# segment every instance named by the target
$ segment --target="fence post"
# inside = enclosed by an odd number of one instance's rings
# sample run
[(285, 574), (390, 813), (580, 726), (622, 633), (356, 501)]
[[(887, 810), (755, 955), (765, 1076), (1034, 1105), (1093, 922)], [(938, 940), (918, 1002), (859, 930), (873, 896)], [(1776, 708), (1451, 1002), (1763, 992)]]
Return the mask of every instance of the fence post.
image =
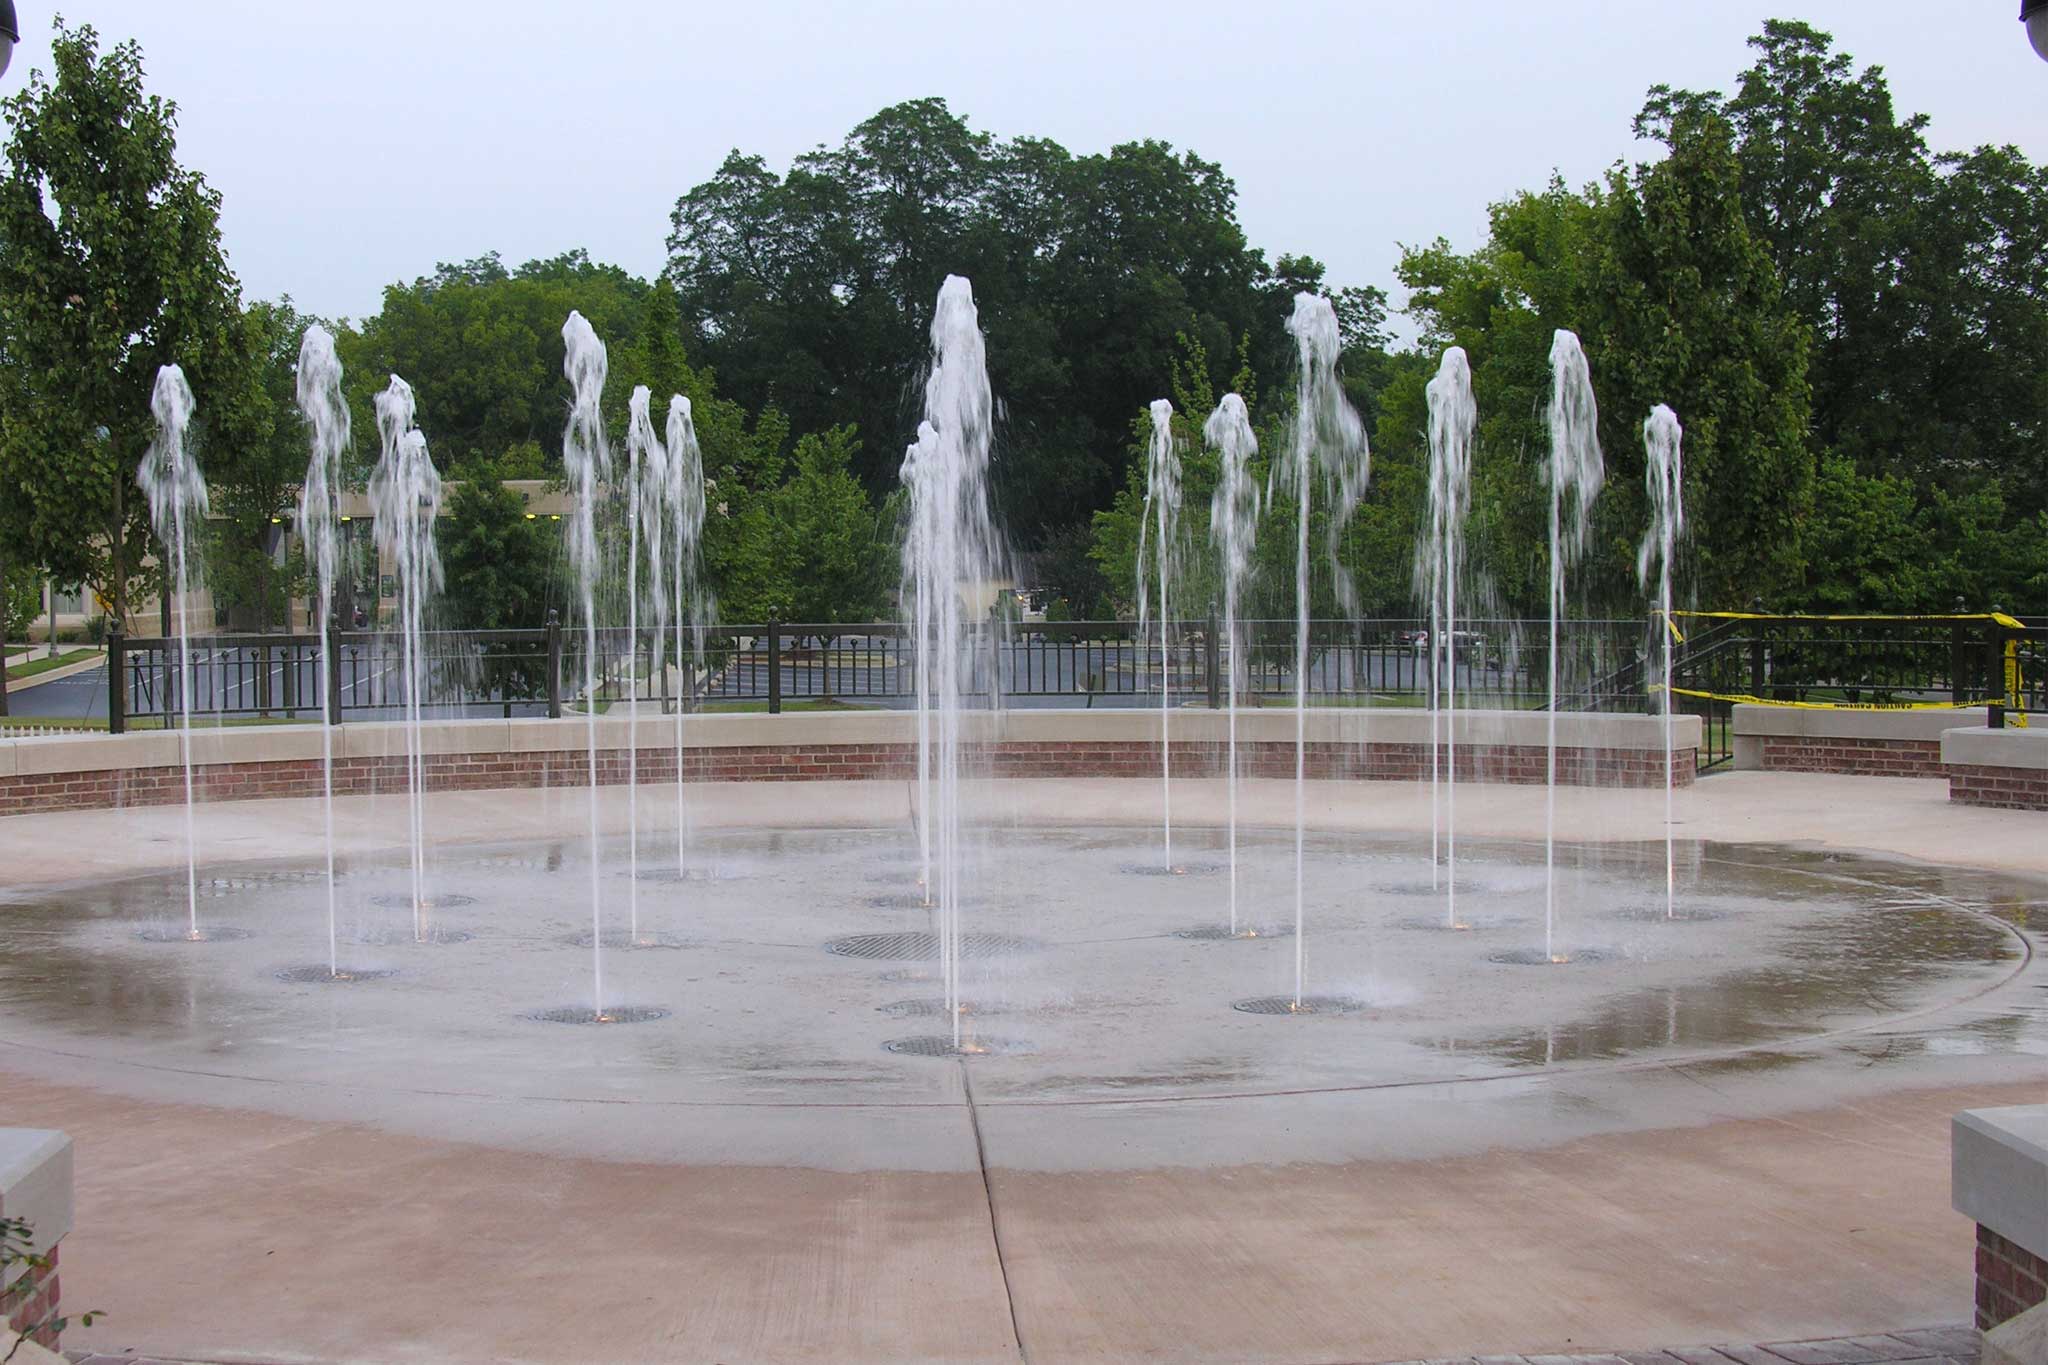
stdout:
[(768, 691), (767, 706), (769, 714), (779, 714), (782, 706), (782, 687), (780, 653), (780, 622), (771, 620), (767, 626), (766, 643), (767, 647)]
[(126, 728), (125, 647), (124, 636), (117, 623), (110, 621), (106, 636), (107, 652), (106, 665), (108, 677), (108, 727), (111, 734), (123, 734)]
[[(2003, 700), (2006, 696), (2005, 673), (2004, 628), (1995, 620), (1987, 620), (1985, 624), (1985, 646), (1984, 657), (1986, 698), (1993, 700)], [(2002, 608), (1995, 603), (1989, 610), (1993, 616), (2002, 613)]]
[(559, 719), (562, 715), (561, 673), (562, 651), (562, 631), (558, 610), (550, 608), (546, 622), (546, 680), (547, 716), (552, 719)]
[(324, 664), (326, 675), (324, 689), (326, 716), (330, 724), (339, 725), (342, 719), (340, 641), (331, 619), (322, 624)]
[(1761, 622), (1752, 622), (1754, 632), (1750, 644), (1750, 695), (1761, 698), (1765, 695), (1766, 680), (1765, 645), (1763, 637), (1763, 627)]
[(1208, 705), (1211, 710), (1220, 709), (1222, 705), (1220, 663), (1221, 653), (1217, 607), (1212, 598), (1208, 610), (1207, 630), (1205, 635), (1206, 651), (1205, 669)]

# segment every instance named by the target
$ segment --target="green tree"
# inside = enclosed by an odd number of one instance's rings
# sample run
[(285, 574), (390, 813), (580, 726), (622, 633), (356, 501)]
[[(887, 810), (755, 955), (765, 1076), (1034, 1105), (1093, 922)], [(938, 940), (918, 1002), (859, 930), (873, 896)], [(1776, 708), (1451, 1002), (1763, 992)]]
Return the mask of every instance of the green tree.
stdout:
[(446, 581), (444, 600), (451, 627), (468, 630), (532, 630), (543, 624), (553, 591), (557, 549), (547, 523), (529, 517), (525, 497), (502, 481), (494, 464), (484, 462), (472, 465), (463, 480), (453, 484), (437, 533)]
[(1303, 256), (1269, 264), (1236, 223), (1236, 187), (1217, 165), (1154, 140), (1122, 144), (1101, 155), (1076, 156), (1044, 138), (995, 139), (972, 128), (937, 98), (889, 107), (856, 127), (841, 144), (799, 156), (780, 177), (759, 157), (733, 152), (714, 177), (683, 194), (672, 217), (669, 268), (694, 351), (743, 405), (780, 407), (805, 432), (850, 422), (868, 438), (856, 470), (872, 492), (895, 487), (902, 448), (913, 429), (933, 298), (947, 273), (970, 277), (988, 336), (991, 382), (1006, 404), (995, 495), (1009, 525), (1024, 544), (1085, 520), (1123, 485), (1132, 459), (1125, 435), (1130, 413), (1158, 396), (1182, 333), (1225, 355), (1246, 337), (1254, 365), (1279, 374), (1292, 351), (1281, 329), (1292, 289), (1321, 280), (1322, 266)]
[[(1672, 142), (1688, 116), (1719, 115), (1732, 124), (1744, 216), (1783, 280), (1786, 302), (1811, 331), (1812, 439), (1815, 450), (1845, 456), (1868, 487), (1900, 477), (1914, 498), (1914, 523), (1929, 532), (1966, 524), (1940, 509), (1962, 507), (1994, 482), (2004, 524), (1973, 541), (1980, 552), (1996, 549), (2048, 507), (2048, 450), (2039, 421), (2048, 396), (2048, 175), (2011, 147), (1983, 147), (1967, 154), (1935, 154), (1926, 143), (1927, 117), (1897, 113), (1882, 68), (1858, 65), (1826, 34), (1806, 24), (1771, 20), (1751, 43), (1758, 56), (1731, 95), (1656, 87), (1637, 122), (1638, 133)], [(1856, 581), (1876, 583), (1851, 545), (1835, 541), (1845, 559), (1815, 561), (1810, 589), (1816, 604)], [(2022, 555), (1971, 569), (2009, 604), (2029, 599), (2027, 557)]]
[[(1551, 383), (1548, 355), (1556, 328), (1578, 332), (1594, 372), (1608, 480), (1596, 513), (1596, 547), (1579, 583), (1601, 608), (1627, 612), (1640, 602), (1633, 560), (1645, 518), (1641, 424), (1656, 403), (1673, 405), (1686, 427), (1686, 499), (1693, 531), (1681, 575), (1703, 600), (1723, 603), (1797, 592), (1803, 565), (1799, 542), (1813, 497), (1813, 460), (1808, 444), (1807, 330), (1783, 301), (1776, 272), (1743, 218), (1729, 125), (1714, 112), (1688, 109), (1676, 116), (1671, 155), (1655, 165), (1612, 171), (1604, 183), (1575, 193), (1559, 182), (1494, 206), (1488, 243), (1466, 255), (1439, 244), (1405, 254), (1401, 268), (1430, 358), (1445, 344), (1463, 345), (1471, 357), (1482, 420), (1475, 456), (1471, 551), (1513, 612), (1539, 614), (1547, 583), (1546, 409)], [(1424, 461), (1422, 388), (1433, 365), (1401, 371), (1384, 392), (1378, 471), (1383, 477), (1407, 467), (1418, 495)]]
[(265, 629), (284, 621), (290, 598), (303, 592), (303, 561), (280, 560), (278, 551), (308, 457), (305, 429), (296, 407), (296, 361), (305, 330), (315, 320), (297, 312), (288, 298), (251, 304), (241, 317), (243, 354), (254, 378), (232, 431), (215, 426), (206, 450), (212, 512), (203, 566), (216, 608), (226, 612), (234, 629)]
[(124, 619), (137, 587), (147, 580), (148, 508), (135, 483), (135, 471), (153, 435), (148, 400), (160, 365), (181, 364), (201, 404), (202, 456), (246, 433), (255, 394), (237, 283), (220, 249), (218, 193), (176, 161), (176, 105), (144, 92), (141, 50), (131, 41), (102, 54), (93, 28), (59, 25), (53, 42), (54, 80), (38, 70), (3, 106), (11, 128), (0, 195), (0, 330), (6, 337), (4, 389), (0, 403), (0, 478), (20, 502), (18, 545), (59, 578), (91, 584)]
[(878, 512), (851, 469), (860, 442), (851, 428), (837, 426), (821, 434), (804, 436), (793, 449), (793, 476), (778, 490), (775, 500), (781, 532), (790, 545), (791, 584), (787, 619), (805, 622), (872, 621), (887, 614), (890, 595), (901, 576), (891, 509)]
[(550, 471), (560, 470), (560, 440), (570, 393), (563, 371), (562, 326), (570, 311), (581, 311), (615, 355), (632, 348), (648, 292), (648, 285), (618, 267), (592, 262), (585, 251), (577, 250), (507, 270), (495, 251), (458, 264), (442, 263), (432, 275), (386, 289), (380, 311), (357, 331), (337, 334), (358, 431), (375, 431), (371, 398), (397, 373), (415, 387), (421, 427), (433, 442), (437, 461), (450, 476), (462, 476), (472, 463), (493, 463), (517, 445), (536, 445)]

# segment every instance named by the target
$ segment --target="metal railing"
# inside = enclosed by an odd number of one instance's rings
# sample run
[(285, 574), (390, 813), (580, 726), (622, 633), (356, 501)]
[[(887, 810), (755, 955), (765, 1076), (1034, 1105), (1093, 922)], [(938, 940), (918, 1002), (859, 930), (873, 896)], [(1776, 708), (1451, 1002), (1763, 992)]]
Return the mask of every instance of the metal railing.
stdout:
[[(1540, 708), (1548, 702), (1546, 622), (1464, 622), (1456, 633), (1455, 672), (1431, 649), (1426, 626), (1415, 620), (1316, 621), (1309, 624), (1306, 673), (1299, 668), (1295, 622), (1244, 621), (1231, 642), (1213, 619), (1170, 622), (1163, 653), (1155, 624), (1142, 639), (1130, 621), (993, 623), (972, 627), (962, 653), (965, 704), (991, 707), (1041, 705), (1124, 706), (1157, 704), (1162, 686), (1181, 704), (1223, 706), (1234, 665), (1241, 705), (1291, 705), (1302, 677), (1310, 705), (1427, 705), (1434, 668), (1462, 707)], [(417, 664), (424, 715), (558, 715), (592, 705), (779, 712), (795, 706), (904, 707), (916, 701), (915, 644), (900, 622), (724, 624), (701, 632), (678, 661), (671, 639), (601, 629), (593, 668), (585, 674), (585, 632), (553, 622), (540, 631), (425, 632)], [(318, 718), (324, 697), (334, 721), (398, 718), (406, 706), (404, 645), (395, 633), (336, 631), (323, 643), (318, 635), (208, 636), (191, 641), (187, 663), (194, 715), (241, 720)], [(115, 637), (109, 641), (110, 729), (161, 723), (182, 713), (178, 641)], [(1641, 652), (1643, 621), (1570, 622), (1560, 636), (1561, 677), (1580, 681), (1585, 704), (1602, 709), (1642, 709), (1643, 692), (1586, 691), (1585, 679), (1609, 676)]]
[[(1156, 624), (1140, 639), (1134, 622), (991, 622), (971, 628), (962, 654), (963, 703), (980, 707), (1157, 705), (1163, 686), (1178, 704), (1222, 706), (1235, 669), (1240, 704), (1288, 706), (1303, 685), (1311, 706), (1427, 706), (1435, 684), (1452, 689), (1460, 708), (1541, 709), (1549, 705), (1549, 624), (1539, 620), (1476, 620), (1459, 623), (1452, 670), (1420, 620), (1311, 621), (1303, 673), (1294, 621), (1248, 621), (1230, 641), (1213, 618), (1170, 622), (1162, 654)], [(678, 660), (671, 638), (601, 629), (587, 674), (585, 632), (552, 621), (541, 631), (426, 632), (417, 662), (424, 716), (547, 715), (597, 708), (782, 711), (795, 708), (901, 708), (916, 702), (916, 644), (899, 622), (721, 624), (698, 633)], [(1732, 698), (1869, 704), (1995, 702), (2039, 709), (2048, 677), (2048, 627), (2012, 627), (1989, 617), (1831, 619), (1756, 615), (1725, 618), (1681, 614), (1674, 652), (1675, 709), (1703, 718), (1702, 768), (1730, 758)], [(317, 719), (324, 696), (334, 721), (401, 718), (406, 702), (403, 643), (392, 633), (338, 631), (327, 637), (328, 686), (321, 687), (322, 641), (317, 635), (211, 636), (191, 642), (190, 669), (194, 715), (230, 720)], [(1652, 713), (1661, 709), (1661, 620), (1567, 621), (1557, 638), (1561, 710)], [(176, 640), (109, 640), (109, 729), (164, 723), (181, 712)]]

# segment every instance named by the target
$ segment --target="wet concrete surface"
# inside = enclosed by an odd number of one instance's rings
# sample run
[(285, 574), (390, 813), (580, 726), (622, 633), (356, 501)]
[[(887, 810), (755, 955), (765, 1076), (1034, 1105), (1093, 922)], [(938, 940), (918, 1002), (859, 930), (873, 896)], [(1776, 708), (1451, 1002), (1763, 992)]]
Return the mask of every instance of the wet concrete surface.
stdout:
[[(187, 942), (181, 873), (6, 894), (0, 901), (0, 1057), (139, 1093), (219, 1098), (309, 1117), (335, 1114), (408, 1132), (629, 1160), (708, 1160), (745, 1148), (758, 1160), (836, 1166), (877, 1159), (839, 1131), (882, 1110), (934, 1139), (900, 1142), (885, 1163), (905, 1169), (960, 1169), (950, 1118), (962, 1078), (905, 1023), (906, 980), (939, 994), (913, 841), (900, 828), (707, 832), (683, 860), (716, 876), (634, 883), (621, 840), (603, 845), (604, 1000), (589, 942), (589, 850), (576, 843), (434, 850), (425, 943), (414, 941), (403, 858), (354, 855), (341, 864), (336, 932), (344, 982), (303, 979), (328, 956), (325, 875), (302, 862), (203, 869), (197, 917), (210, 942)], [(1661, 845), (1574, 845), (1561, 851), (1555, 965), (1545, 959), (1541, 849), (1513, 841), (1466, 841), (1459, 908), (1487, 932), (1413, 933), (1416, 898), (1378, 889), (1428, 881), (1427, 847), (1405, 839), (1313, 835), (1301, 941), (1309, 1011), (1247, 1007), (1294, 996), (1294, 940), (1285, 932), (1254, 939), (1188, 938), (1227, 914), (1222, 879), (1123, 876), (1145, 839), (1011, 828), (976, 848), (963, 968), (964, 1036), (982, 1109), (1055, 1110), (1120, 1129), (1127, 1104), (1326, 1096), (1368, 1105), (1374, 1092), (1480, 1087), (1499, 1103), (1498, 1127), (1461, 1102), (1457, 1140), (1425, 1124), (1414, 1136), (1432, 1152), (1498, 1141), (1556, 1141), (1589, 1130), (1567, 1104), (1534, 1124), (1516, 1084), (1541, 1075), (1588, 1083), (1603, 1069), (1719, 1063), (1727, 1075), (1773, 1071), (1757, 1058), (1794, 1058), (1824, 1091), (1846, 1072), (1944, 1057), (2048, 1054), (2048, 1025), (2022, 989), (2043, 888), (2026, 878), (1948, 872), (1802, 849), (1689, 843), (1681, 847), (1677, 920), (1643, 915), (1663, 900)], [(1202, 1141), (1210, 1116), (1190, 1110), (1181, 1140), (1112, 1161), (1340, 1160), (1362, 1153), (1345, 1129)], [(1246, 916), (1292, 928), (1291, 843), (1250, 833), (1241, 842)], [(1093, 1165), (1097, 1134), (1079, 1127), (1018, 1161), (1063, 1170)], [(1377, 1123), (1366, 1150), (1377, 1157), (1417, 1155)], [(1661, 1123), (1649, 1084), (1629, 1107), (1632, 1123)], [(675, 846), (641, 840), (648, 867), (675, 867)], [(1214, 851), (1215, 831), (1181, 830), (1190, 857)], [(601, 1008), (603, 1020), (584, 1029), (543, 1026)], [(676, 1109), (722, 1117), (677, 1131)], [(607, 1117), (579, 1131), (575, 1115), (595, 1106)]]
[[(1543, 948), (1539, 791), (1462, 790), (1468, 934), (1402, 928), (1435, 912), (1426, 883), (1427, 807), (1403, 784), (1331, 784), (1310, 793), (1317, 854), (1304, 921), (1309, 993), (1364, 998), (1359, 1014), (1250, 1016), (1231, 1003), (1292, 990), (1292, 940), (1182, 939), (1223, 919), (1222, 878), (1125, 876), (1151, 854), (1154, 783), (1023, 783), (986, 796), (982, 893), (967, 926), (1044, 946), (970, 961), (965, 994), (992, 1035), (1030, 1051), (962, 1059), (891, 1054), (888, 1041), (935, 1034), (928, 964), (826, 953), (834, 938), (925, 932), (915, 896), (903, 787), (720, 788), (699, 807), (702, 876), (640, 881), (642, 928), (685, 946), (606, 956), (607, 1000), (672, 1012), (619, 1028), (540, 1023), (532, 1013), (590, 1003), (588, 889), (578, 792), (443, 794), (432, 800), (434, 892), (476, 897), (430, 920), (468, 941), (412, 945), (409, 912), (371, 903), (402, 890), (401, 801), (344, 803), (343, 964), (395, 972), (384, 981), (286, 984), (276, 973), (326, 959), (317, 806), (268, 801), (200, 812), (210, 867), (201, 921), (252, 931), (237, 942), (143, 943), (138, 928), (179, 925), (176, 815), (152, 810), (11, 820), (0, 926), (0, 1109), (79, 1139), (79, 1225), (65, 1249), (66, 1300), (114, 1312), (70, 1345), (231, 1360), (1391, 1360), (1506, 1352), (1645, 1351), (1677, 1342), (1857, 1337), (1968, 1317), (1972, 1229), (1947, 1209), (1947, 1119), (1956, 1108), (2039, 1101), (2048, 1072), (2035, 937), (2048, 922), (2048, 857), (2035, 815), (1950, 810), (1934, 783), (1741, 774), (1680, 795), (1683, 923), (1643, 917), (1663, 896), (1649, 805), (1626, 793), (1559, 794), (1572, 844), (1557, 944), (1610, 956), (1556, 969), (1489, 963), (1492, 953)], [(1248, 917), (1291, 923), (1288, 792), (1252, 784)], [(1207, 861), (1220, 804), (1194, 785), (1174, 797), (1187, 857)], [(604, 879), (606, 934), (623, 927), (629, 877)]]

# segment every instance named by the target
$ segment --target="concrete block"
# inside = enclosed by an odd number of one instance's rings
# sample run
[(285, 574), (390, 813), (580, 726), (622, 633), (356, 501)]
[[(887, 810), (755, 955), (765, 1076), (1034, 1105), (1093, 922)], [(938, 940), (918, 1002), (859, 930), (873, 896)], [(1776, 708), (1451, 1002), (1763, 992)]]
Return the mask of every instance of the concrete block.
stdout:
[(2010, 727), (1995, 730), (1980, 726), (1949, 730), (1941, 736), (1942, 763), (1952, 765), (2013, 768), (2033, 772), (2048, 770), (2048, 727), (2023, 729)]
[[(74, 1217), (72, 1140), (62, 1131), (0, 1127), (0, 1217), (29, 1222), (34, 1250), (44, 1254), (72, 1230)], [(16, 1265), (0, 1284), (0, 1288), (19, 1276), (24, 1268)]]
[(1973, 1110), (1957, 1114), (1952, 1121), (1952, 1205), (1955, 1210), (2037, 1256), (2048, 1256), (2048, 1104)]

